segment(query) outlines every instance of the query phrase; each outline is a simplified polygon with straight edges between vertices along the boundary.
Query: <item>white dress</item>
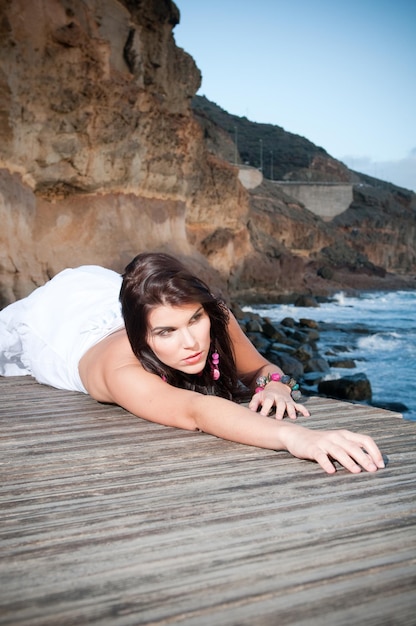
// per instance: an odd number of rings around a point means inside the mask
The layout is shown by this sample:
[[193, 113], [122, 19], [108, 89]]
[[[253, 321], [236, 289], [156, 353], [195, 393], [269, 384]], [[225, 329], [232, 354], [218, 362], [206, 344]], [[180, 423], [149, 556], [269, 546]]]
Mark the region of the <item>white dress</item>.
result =
[[62, 271], [42, 287], [38, 288], [26, 298], [11, 304], [0, 312], [0, 376], [32, 375], [39, 382], [61, 389], [72, 390], [87, 393], [80, 379], [78, 368], [79, 361], [88, 349], [110, 334], [124, 326], [119, 299], [119, 295], [122, 279], [118, 273], [98, 266], [91, 265]]

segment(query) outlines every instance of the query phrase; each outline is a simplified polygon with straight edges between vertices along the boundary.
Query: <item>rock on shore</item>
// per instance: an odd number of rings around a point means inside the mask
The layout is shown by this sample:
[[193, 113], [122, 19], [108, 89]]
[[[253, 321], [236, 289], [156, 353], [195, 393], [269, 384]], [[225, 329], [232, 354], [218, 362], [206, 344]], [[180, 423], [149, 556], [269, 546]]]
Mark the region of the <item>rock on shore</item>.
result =
[[[372, 395], [371, 384], [366, 375], [361, 373], [334, 379], [328, 378], [331, 374], [331, 366], [343, 367], [343, 361], [331, 361], [322, 356], [318, 350], [317, 343], [320, 337], [319, 324], [313, 320], [302, 318], [297, 322], [292, 318], [286, 317], [279, 323], [273, 322], [268, 318], [253, 312], [243, 310], [239, 305], [233, 305], [232, 310], [242, 330], [261, 354], [299, 382], [302, 393], [306, 395], [315, 394], [350, 401], [371, 401]], [[351, 359], [345, 363], [345, 369], [352, 368]]]

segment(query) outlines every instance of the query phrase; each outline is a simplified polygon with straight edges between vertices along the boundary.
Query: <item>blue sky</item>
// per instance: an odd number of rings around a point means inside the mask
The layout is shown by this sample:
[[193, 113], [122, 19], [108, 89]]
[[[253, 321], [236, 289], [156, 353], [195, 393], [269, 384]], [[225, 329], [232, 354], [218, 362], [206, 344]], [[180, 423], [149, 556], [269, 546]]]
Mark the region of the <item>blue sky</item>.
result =
[[303, 136], [352, 168], [416, 191], [416, 0], [175, 0], [181, 14], [181, 23], [174, 28], [175, 42], [192, 56], [202, 73], [202, 86], [198, 93], [207, 97], [230, 113], [258, 122], [276, 124], [291, 132]]

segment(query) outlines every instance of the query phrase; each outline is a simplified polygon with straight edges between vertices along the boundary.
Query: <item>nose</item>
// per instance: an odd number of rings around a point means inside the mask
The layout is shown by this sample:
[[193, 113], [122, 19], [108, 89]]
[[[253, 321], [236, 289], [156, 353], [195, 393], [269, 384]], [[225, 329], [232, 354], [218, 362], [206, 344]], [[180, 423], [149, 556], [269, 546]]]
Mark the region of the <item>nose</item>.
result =
[[195, 348], [197, 341], [189, 328], [186, 328], [182, 330], [182, 336], [183, 346], [188, 349]]

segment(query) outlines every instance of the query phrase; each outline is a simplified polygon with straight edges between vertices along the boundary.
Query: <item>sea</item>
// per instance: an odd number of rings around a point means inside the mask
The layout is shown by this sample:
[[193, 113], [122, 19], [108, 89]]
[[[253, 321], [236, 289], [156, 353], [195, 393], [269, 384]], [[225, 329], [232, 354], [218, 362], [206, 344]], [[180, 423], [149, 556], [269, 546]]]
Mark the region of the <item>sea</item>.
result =
[[313, 319], [319, 323], [320, 338], [317, 344], [320, 355], [328, 359], [327, 352], [335, 349], [338, 358], [352, 359], [355, 364], [355, 369], [333, 368], [324, 378], [337, 378], [358, 373], [365, 373], [370, 382], [372, 390], [372, 405], [389, 408], [389, 403], [399, 402], [408, 408], [402, 412], [404, 419], [416, 421], [416, 291], [397, 291], [393, 292], [364, 292], [351, 297], [341, 292], [335, 295], [330, 301], [321, 303], [319, 307], [299, 307], [287, 304], [257, 306], [249, 308], [262, 316], [268, 316], [271, 321], [279, 322], [286, 317], [291, 317], [297, 321], [302, 318]]

